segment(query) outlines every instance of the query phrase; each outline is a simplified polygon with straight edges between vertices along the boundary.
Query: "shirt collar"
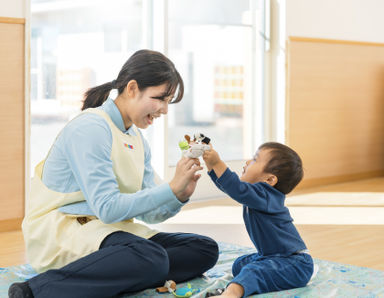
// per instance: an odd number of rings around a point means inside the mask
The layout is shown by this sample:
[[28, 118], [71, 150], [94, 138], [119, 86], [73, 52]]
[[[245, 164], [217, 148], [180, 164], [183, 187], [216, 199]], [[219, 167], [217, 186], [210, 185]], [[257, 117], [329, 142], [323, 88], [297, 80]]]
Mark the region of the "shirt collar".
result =
[[136, 135], [133, 129], [133, 125], [131, 125], [126, 131], [123, 119], [119, 110], [114, 102], [111, 98], [108, 98], [103, 104], [100, 108], [101, 109], [108, 114], [112, 121], [123, 133], [131, 135]]

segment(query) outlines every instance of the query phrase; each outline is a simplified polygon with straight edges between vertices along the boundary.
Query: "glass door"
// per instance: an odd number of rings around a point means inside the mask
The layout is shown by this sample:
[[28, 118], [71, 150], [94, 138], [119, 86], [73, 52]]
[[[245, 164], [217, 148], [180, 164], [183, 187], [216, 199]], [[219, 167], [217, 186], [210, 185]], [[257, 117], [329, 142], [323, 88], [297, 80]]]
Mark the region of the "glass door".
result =
[[[241, 172], [244, 160], [253, 155], [258, 144], [263, 140], [264, 122], [264, 54], [266, 47], [266, 0], [103, 0], [97, 1], [81, 0], [77, 1], [59, 0], [31, 0], [31, 156], [30, 161], [32, 169], [46, 155], [57, 134], [67, 121], [80, 112], [84, 92], [91, 87], [114, 79], [126, 59], [137, 50], [147, 48], [163, 52], [175, 63], [185, 82], [185, 96], [181, 103], [169, 107], [168, 116], [158, 119], [152, 127], [142, 131], [152, 147], [152, 163], [161, 178], [167, 181], [172, 178], [175, 166], [181, 155], [178, 143], [186, 134], [202, 133], [210, 138], [216, 150], [234, 171]], [[206, 174], [204, 172], [192, 199], [220, 196], [219, 192], [213, 185]]]
[[[172, 177], [175, 166], [181, 155], [178, 143], [186, 133], [191, 136], [196, 133], [202, 133], [210, 138], [215, 149], [234, 171], [241, 172], [244, 161], [252, 156], [257, 144], [261, 142], [263, 127], [262, 107], [263, 87], [263, 76], [257, 73], [263, 74], [263, 51], [257, 44], [258, 24], [263, 17], [261, 2], [245, 0], [169, 0], [167, 18], [167, 53], [177, 66], [185, 82], [185, 95], [183, 100], [169, 110], [166, 128], [168, 176]], [[198, 199], [219, 196], [219, 192], [206, 174], [203, 172], [198, 187], [193, 197]]]
[[122, 65], [135, 51], [146, 46], [144, 30], [147, 21], [145, 17], [146, 11], [142, 0], [105, 0], [95, 1], [81, 0], [77, 1], [57, 0], [31, 0], [31, 154], [30, 163], [32, 168], [45, 157], [56, 136], [65, 123], [80, 112], [84, 92], [89, 88], [115, 79]]

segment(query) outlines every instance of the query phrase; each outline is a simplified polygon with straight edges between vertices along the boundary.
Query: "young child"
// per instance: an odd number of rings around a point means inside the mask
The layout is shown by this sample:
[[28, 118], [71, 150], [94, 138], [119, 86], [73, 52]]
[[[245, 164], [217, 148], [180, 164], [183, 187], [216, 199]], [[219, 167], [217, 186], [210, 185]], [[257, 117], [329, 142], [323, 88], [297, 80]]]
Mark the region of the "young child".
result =
[[243, 216], [247, 231], [257, 250], [257, 253], [241, 256], [233, 263], [232, 272], [234, 277], [220, 297], [245, 297], [250, 295], [290, 289], [305, 286], [311, 278], [313, 271], [313, 262], [304, 242], [293, 224], [293, 220], [288, 209], [284, 205], [285, 195], [292, 191], [301, 180], [303, 176], [302, 162], [297, 153], [287, 146], [279, 143], [269, 142], [261, 145], [258, 149], [254, 158], [247, 161], [241, 177], [231, 171], [221, 159], [216, 151], [212, 149], [203, 153], [203, 158], [206, 164], [211, 178], [218, 188], [243, 205]]

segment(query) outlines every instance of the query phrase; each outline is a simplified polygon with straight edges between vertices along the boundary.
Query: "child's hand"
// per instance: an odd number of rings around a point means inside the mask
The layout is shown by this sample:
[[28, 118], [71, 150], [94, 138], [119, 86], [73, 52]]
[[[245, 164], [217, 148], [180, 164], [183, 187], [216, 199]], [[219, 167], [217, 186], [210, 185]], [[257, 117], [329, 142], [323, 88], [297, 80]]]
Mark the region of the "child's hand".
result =
[[212, 147], [211, 143], [209, 143], [211, 149], [204, 152], [203, 157], [203, 159], [207, 165], [208, 171], [214, 170], [215, 173], [218, 179], [224, 173], [227, 168], [226, 164], [221, 160], [219, 155]]
[[221, 161], [219, 154], [212, 148], [212, 144], [210, 142], [209, 146], [210, 144], [211, 149], [205, 151], [202, 157], [206, 164], [209, 171], [218, 163]]

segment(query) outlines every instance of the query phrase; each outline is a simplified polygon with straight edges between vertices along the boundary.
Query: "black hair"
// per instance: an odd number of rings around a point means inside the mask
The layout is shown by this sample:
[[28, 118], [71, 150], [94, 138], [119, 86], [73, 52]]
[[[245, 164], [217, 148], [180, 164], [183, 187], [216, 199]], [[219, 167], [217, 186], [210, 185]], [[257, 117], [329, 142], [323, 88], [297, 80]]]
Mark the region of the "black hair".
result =
[[269, 150], [270, 159], [264, 169], [264, 172], [275, 175], [277, 177], [278, 181], [274, 187], [282, 193], [287, 194], [293, 190], [298, 184], [302, 180], [304, 173], [301, 159], [295, 151], [289, 147], [283, 144], [275, 142], [269, 142], [262, 144], [259, 148], [260, 151], [265, 149]]
[[142, 91], [148, 87], [157, 86], [167, 83], [166, 93], [161, 96], [164, 98], [172, 96], [178, 88], [178, 92], [174, 99], [169, 103], [176, 103], [182, 100], [184, 92], [184, 87], [183, 80], [172, 62], [166, 56], [159, 52], [150, 50], [139, 50], [132, 55], [126, 62], [121, 69], [116, 80], [88, 89], [85, 94], [82, 109], [92, 108], [100, 106], [108, 98], [109, 94], [112, 89], [117, 89], [119, 95], [123, 92], [130, 80], [136, 80], [139, 90]]

